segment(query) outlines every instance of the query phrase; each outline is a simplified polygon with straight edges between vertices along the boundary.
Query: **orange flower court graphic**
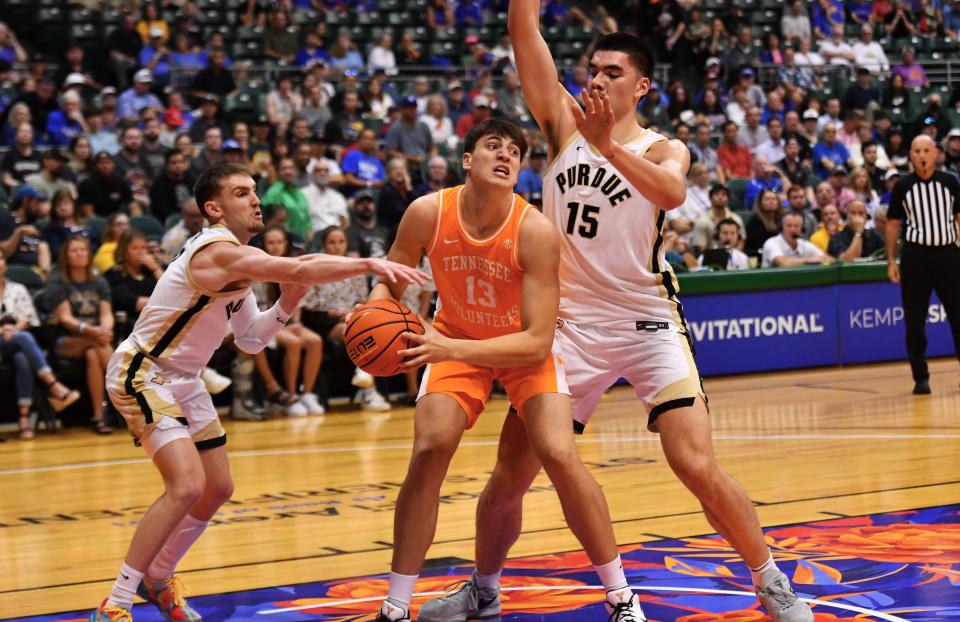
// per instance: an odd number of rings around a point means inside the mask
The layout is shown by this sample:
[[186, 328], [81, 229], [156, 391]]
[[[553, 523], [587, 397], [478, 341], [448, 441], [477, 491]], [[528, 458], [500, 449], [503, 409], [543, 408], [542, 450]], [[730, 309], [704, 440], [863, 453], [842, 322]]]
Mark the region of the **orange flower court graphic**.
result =
[[[930, 508], [777, 527], [765, 531], [779, 566], [790, 575], [798, 594], [812, 604], [817, 622], [832, 622], [837, 620], [935, 622], [960, 619], [960, 505]], [[623, 546], [621, 552], [629, 581], [642, 600], [649, 622], [761, 622], [769, 620], [753, 594], [748, 571], [728, 544], [716, 535]], [[318, 575], [315, 581], [232, 593], [197, 596], [190, 601], [207, 622], [236, 621], [261, 622], [355, 622], [372, 620], [387, 589], [386, 574], [329, 581]], [[608, 619], [602, 604], [602, 593], [587, 557], [579, 551], [510, 559], [503, 575], [503, 622], [582, 622]], [[421, 604], [469, 577], [471, 565], [429, 569], [418, 582], [411, 612], [414, 620]], [[16, 622], [60, 622], [85, 618], [84, 611], [22, 618]], [[133, 612], [137, 621], [158, 622], [162, 619], [153, 607], [138, 605]]]

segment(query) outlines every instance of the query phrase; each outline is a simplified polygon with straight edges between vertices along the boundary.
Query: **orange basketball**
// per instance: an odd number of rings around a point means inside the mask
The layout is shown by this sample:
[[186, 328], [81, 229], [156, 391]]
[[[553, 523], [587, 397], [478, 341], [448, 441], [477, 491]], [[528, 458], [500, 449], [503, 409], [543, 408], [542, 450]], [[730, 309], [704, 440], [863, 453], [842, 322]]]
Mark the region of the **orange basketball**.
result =
[[400, 373], [401, 358], [397, 352], [417, 345], [400, 335], [406, 332], [423, 334], [424, 330], [418, 318], [404, 304], [391, 300], [376, 300], [361, 306], [354, 311], [345, 329], [344, 340], [348, 354], [354, 365], [375, 376], [391, 376]]

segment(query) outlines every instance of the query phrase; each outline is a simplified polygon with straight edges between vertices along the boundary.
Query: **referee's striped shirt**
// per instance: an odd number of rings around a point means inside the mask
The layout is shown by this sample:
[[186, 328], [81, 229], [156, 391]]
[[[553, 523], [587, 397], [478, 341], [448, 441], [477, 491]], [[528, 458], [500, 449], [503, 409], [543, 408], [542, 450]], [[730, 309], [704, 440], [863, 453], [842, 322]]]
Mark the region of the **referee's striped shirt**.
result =
[[942, 246], [957, 243], [957, 227], [956, 216], [960, 211], [960, 178], [950, 173], [937, 170], [930, 179], [924, 181], [912, 173], [901, 178], [892, 189], [890, 203], [887, 215], [890, 219], [906, 220], [905, 241], [925, 246]]

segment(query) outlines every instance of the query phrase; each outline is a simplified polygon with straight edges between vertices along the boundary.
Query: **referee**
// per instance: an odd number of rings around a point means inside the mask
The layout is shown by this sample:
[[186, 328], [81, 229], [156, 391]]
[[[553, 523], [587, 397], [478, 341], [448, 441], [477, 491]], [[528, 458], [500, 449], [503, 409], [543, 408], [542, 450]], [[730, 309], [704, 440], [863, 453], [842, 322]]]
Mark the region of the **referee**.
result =
[[[929, 374], [925, 356], [926, 345], [925, 323], [932, 291], [936, 291], [945, 309], [957, 354], [960, 358], [960, 249], [957, 245], [957, 228], [960, 221], [960, 180], [952, 174], [936, 170], [937, 148], [930, 136], [920, 135], [911, 142], [910, 157], [914, 172], [900, 179], [892, 190], [885, 233], [889, 281], [901, 284], [906, 334], [906, 346], [914, 382], [914, 394], [930, 394]], [[899, 268], [896, 263], [895, 254], [902, 220], [906, 220], [906, 229]]]

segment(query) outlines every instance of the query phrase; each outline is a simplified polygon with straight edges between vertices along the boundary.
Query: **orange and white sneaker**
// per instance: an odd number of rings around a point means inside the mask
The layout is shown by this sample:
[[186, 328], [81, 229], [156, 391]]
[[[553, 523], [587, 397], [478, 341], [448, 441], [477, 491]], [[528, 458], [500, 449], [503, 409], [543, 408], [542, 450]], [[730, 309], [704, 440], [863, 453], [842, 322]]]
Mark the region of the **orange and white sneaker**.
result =
[[89, 619], [92, 622], [132, 622], [132, 616], [129, 610], [124, 608], [107, 605], [106, 597], [96, 611], [92, 613]]
[[187, 603], [185, 598], [188, 594], [187, 590], [178, 577], [172, 577], [166, 580], [158, 581], [149, 579], [145, 577], [139, 585], [137, 592], [143, 599], [155, 605], [169, 622], [201, 622], [203, 617]]

